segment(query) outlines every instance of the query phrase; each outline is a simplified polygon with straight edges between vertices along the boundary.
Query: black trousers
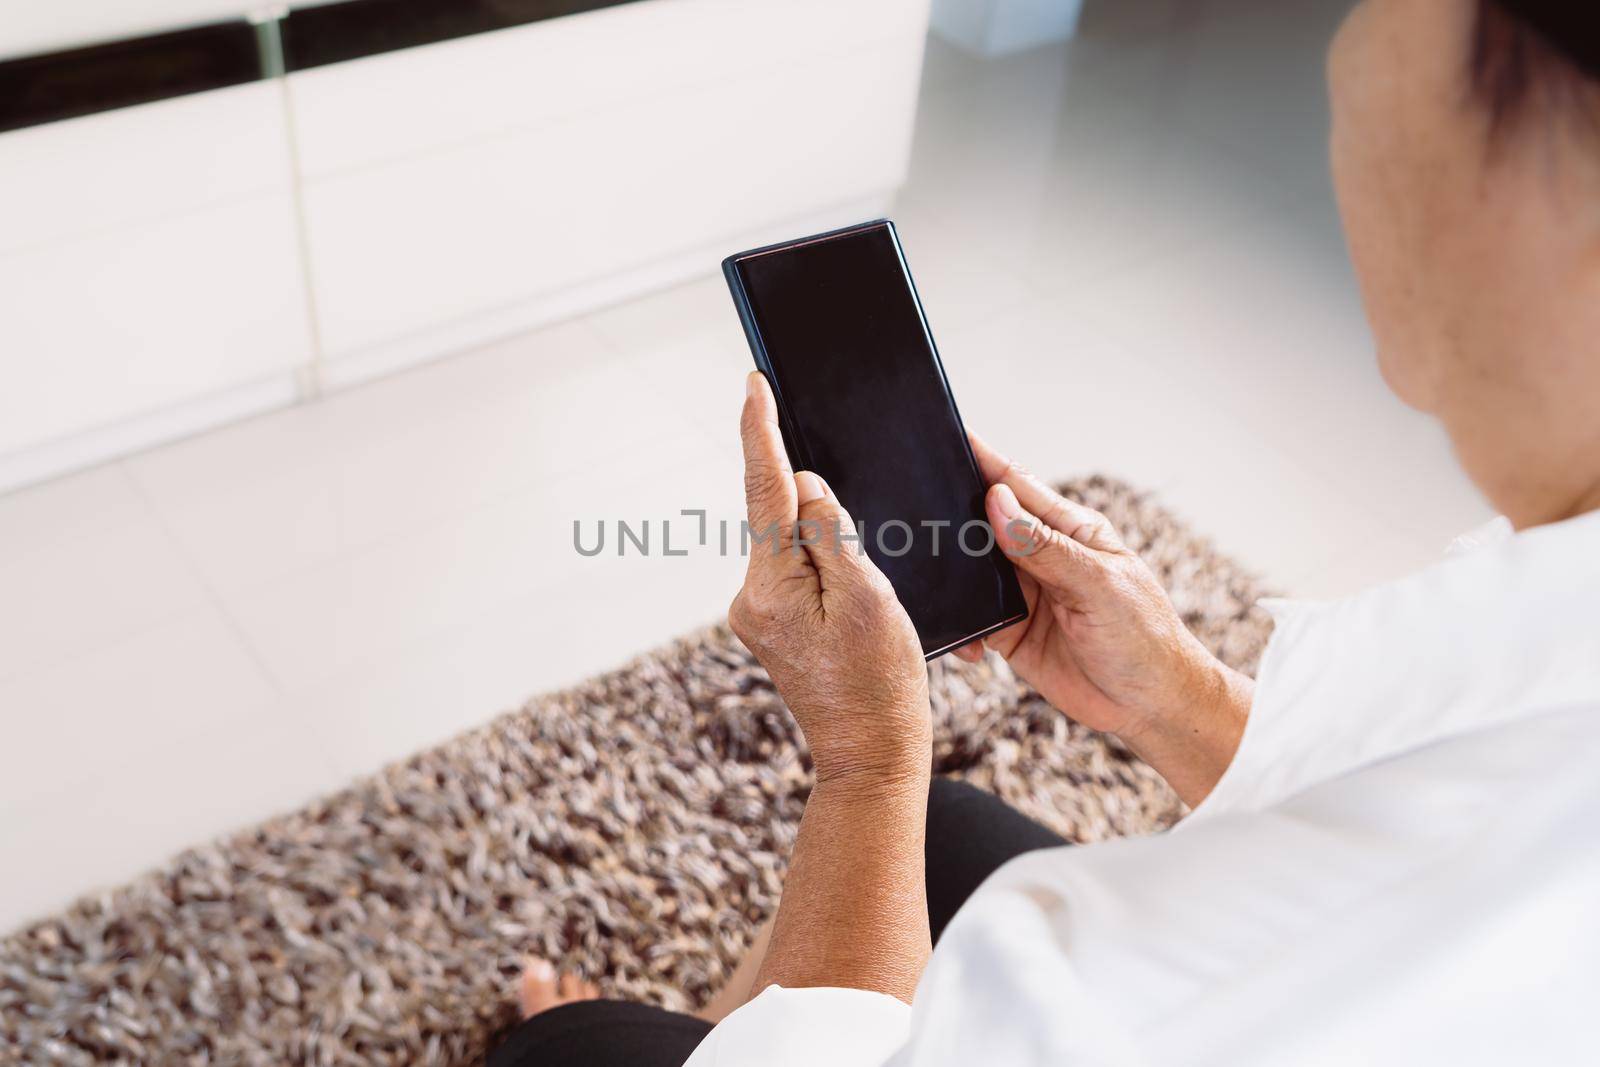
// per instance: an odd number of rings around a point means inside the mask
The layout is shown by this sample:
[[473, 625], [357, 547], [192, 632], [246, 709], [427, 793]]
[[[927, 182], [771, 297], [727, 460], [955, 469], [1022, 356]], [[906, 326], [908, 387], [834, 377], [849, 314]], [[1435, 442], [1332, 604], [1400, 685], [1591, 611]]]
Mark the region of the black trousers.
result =
[[[566, 1005], [539, 1014], [519, 1025], [487, 1062], [490, 1067], [681, 1067], [712, 1026], [691, 1016], [631, 1002], [599, 1000]], [[929, 798], [926, 855], [926, 887], [931, 930], [935, 942], [960, 907], [992, 872], [1009, 860], [1028, 851], [1065, 845], [1065, 840], [982, 790], [951, 779], [934, 779]]]

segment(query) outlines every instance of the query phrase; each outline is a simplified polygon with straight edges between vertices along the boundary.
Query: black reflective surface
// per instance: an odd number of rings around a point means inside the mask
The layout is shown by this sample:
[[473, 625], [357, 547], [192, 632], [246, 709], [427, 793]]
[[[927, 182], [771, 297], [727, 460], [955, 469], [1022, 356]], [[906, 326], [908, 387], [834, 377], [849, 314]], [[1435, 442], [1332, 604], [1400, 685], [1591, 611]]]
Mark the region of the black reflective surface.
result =
[[[256, 28], [242, 19], [56, 52], [0, 60], [0, 132], [240, 84], [266, 77]], [[348, 0], [290, 11], [275, 30], [269, 22], [261, 33], [282, 32], [285, 69], [293, 71], [623, 4], [635, 0]]]
[[339, 3], [293, 10], [284, 24], [285, 60], [289, 71], [297, 70], [622, 4], [633, 0], [349, 0]]
[[[993, 545], [983, 521], [984, 487], [891, 225], [876, 224], [732, 257], [726, 265], [736, 302], [740, 301], [757, 359], [774, 383], [792, 463], [823, 475], [854, 518], [867, 524], [866, 549], [893, 584], [930, 656], [1027, 614], [1013, 567]], [[969, 554], [957, 538], [966, 526], [966, 545], [982, 554]]]
[[241, 20], [0, 62], [0, 132], [250, 82], [263, 76], [254, 27]]

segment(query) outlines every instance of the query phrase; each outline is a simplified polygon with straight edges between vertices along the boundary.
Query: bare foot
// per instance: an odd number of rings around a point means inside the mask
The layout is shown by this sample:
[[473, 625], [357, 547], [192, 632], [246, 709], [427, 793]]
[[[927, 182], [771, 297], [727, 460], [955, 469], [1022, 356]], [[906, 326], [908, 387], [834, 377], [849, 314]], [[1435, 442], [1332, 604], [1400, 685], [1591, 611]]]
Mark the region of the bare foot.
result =
[[553, 1008], [576, 1002], [598, 999], [599, 993], [595, 985], [572, 974], [559, 975], [550, 961], [530, 957], [525, 964], [520, 980], [520, 997], [523, 1019]]

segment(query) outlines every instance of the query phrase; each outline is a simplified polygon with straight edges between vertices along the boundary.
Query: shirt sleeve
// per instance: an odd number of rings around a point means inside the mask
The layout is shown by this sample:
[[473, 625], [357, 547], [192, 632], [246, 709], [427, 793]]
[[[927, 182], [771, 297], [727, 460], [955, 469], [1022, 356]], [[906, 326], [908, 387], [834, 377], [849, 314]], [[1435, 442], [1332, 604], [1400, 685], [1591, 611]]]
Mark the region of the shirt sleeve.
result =
[[1254, 701], [1238, 751], [1216, 788], [1179, 828], [1225, 812], [1259, 812], [1356, 769], [1459, 733], [1496, 724], [1510, 707], [1526, 702], [1525, 685], [1540, 674], [1511, 651], [1528, 643], [1507, 640], [1507, 626], [1466, 605], [1494, 603], [1513, 618], [1522, 610], [1539, 611], [1528, 578], [1540, 566], [1525, 543], [1494, 541], [1492, 530], [1478, 544], [1418, 573], [1333, 601], [1262, 600], [1259, 604], [1275, 618], [1275, 628], [1259, 668]]
[[1141, 1057], [1115, 1006], [1104, 1002], [1080, 977], [1057, 926], [1066, 914], [1063, 892], [1076, 889], [1060, 876], [1058, 857], [1076, 849], [1038, 851], [1012, 861], [980, 888], [946, 928], [917, 990], [909, 1037], [889, 1067], [974, 1067], [991, 1064], [1017, 1067], [1151, 1067]]
[[1112, 1006], [1100, 1001], [1077, 975], [1052, 924], [1052, 872], [1020, 867], [1009, 880], [1017, 883], [1013, 889], [982, 889], [945, 930], [919, 986], [914, 1009], [889, 996], [846, 989], [769, 989], [719, 1024], [693, 1054], [685, 1067], [975, 1067], [994, 1063], [1014, 1067], [1146, 1067]]
[[1302, 767], [1292, 774], [1284, 774], [1285, 764], [1291, 762], [1299, 731], [1292, 711], [1285, 711], [1278, 684], [1281, 661], [1296, 659], [1296, 647], [1307, 642], [1304, 633], [1317, 609], [1315, 605], [1278, 598], [1263, 598], [1258, 605], [1272, 616], [1275, 628], [1257, 670], [1255, 694], [1243, 735], [1231, 762], [1211, 792], [1180, 825], [1179, 829], [1224, 813], [1259, 810], [1293, 792], [1314, 777]]
[[912, 1009], [901, 1001], [883, 994], [843, 988], [811, 988], [789, 989], [773, 985], [719, 1023], [690, 1057], [685, 1067], [881, 1067], [906, 1043]]
[[1392, 744], [1394, 703], [1380, 695], [1385, 678], [1395, 670], [1370, 648], [1370, 637], [1378, 631], [1393, 595], [1385, 588], [1342, 601], [1299, 601], [1266, 597], [1258, 604], [1274, 618], [1275, 628], [1258, 670], [1254, 699], [1239, 746], [1227, 770], [1212, 791], [1177, 828], [1177, 833], [1224, 813], [1260, 813], [1303, 791], [1372, 761]]

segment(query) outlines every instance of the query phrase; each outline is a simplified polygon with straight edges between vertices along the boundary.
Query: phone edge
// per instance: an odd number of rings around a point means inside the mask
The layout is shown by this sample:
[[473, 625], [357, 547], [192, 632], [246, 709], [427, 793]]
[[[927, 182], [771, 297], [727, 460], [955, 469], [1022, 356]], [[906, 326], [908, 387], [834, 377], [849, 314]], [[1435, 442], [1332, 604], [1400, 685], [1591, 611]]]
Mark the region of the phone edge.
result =
[[933, 651], [924, 653], [925, 662], [930, 662], [935, 659], [972, 643], [983, 639], [1009, 627], [1028, 619], [1030, 614], [1025, 604], [1021, 613], [993, 624], [982, 630], [941, 647]]
[[[791, 438], [789, 427], [793, 424], [754, 317], [754, 312], [738, 269], [741, 260], [838, 238], [881, 227], [886, 229], [895, 248], [897, 259], [908, 286], [951, 413], [960, 431], [963, 447], [975, 484], [986, 494], [987, 486], [971, 445], [969, 434], [958, 406], [918, 288], [895, 223], [890, 218], [879, 218], [804, 237], [774, 243], [729, 255], [721, 261], [722, 270], [758, 370], [767, 378], [779, 408], [780, 428], [791, 463], [798, 470], [809, 466], [809, 452], [803, 452]], [[1024, 597], [1020, 612], [956, 641], [924, 654], [926, 662], [1030, 618], [1030, 612]], [[1012, 562], [1012, 579], [1019, 597], [1022, 593], [1020, 581]]]
[[[933, 355], [950, 411], [960, 431], [962, 445], [974, 482], [980, 489], [978, 504], [981, 512], [989, 488], [971, 445], [971, 440], [952, 388], [918, 288], [896, 226], [892, 220], [884, 219], [918, 313], [929, 349]], [[1008, 559], [1011, 569], [1011, 579], [1022, 606], [1019, 613], [924, 656], [928, 661], [962, 646], [971, 643], [1029, 618], [1030, 614], [1015, 563]]]
[[[722, 262], [723, 273], [757, 369], [766, 378], [779, 410], [779, 428], [791, 466], [796, 470], [807, 469], [810, 465], [810, 453], [791, 432], [794, 421], [787, 406], [781, 387], [773, 370], [743, 282], [738, 270], [738, 261], [751, 253], [739, 253], [725, 258]], [[768, 246], [774, 249], [787, 246]]]
[[[757, 368], [767, 380], [778, 406], [780, 430], [791, 465], [796, 471], [812, 467], [809, 449], [790, 432], [795, 423], [768, 355], [739, 268], [740, 261], [760, 256], [851, 235], [879, 227], [887, 228], [904, 270], [905, 260], [893, 221], [884, 216], [818, 233], [765, 245], [731, 254], [721, 261], [722, 270]], [[926, 334], [931, 338], [919, 295], [907, 269], [906, 274]], [[935, 361], [943, 378], [943, 368], [935, 348]], [[945, 384], [946, 394], [950, 395], [947, 378]]]

